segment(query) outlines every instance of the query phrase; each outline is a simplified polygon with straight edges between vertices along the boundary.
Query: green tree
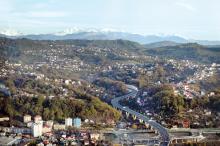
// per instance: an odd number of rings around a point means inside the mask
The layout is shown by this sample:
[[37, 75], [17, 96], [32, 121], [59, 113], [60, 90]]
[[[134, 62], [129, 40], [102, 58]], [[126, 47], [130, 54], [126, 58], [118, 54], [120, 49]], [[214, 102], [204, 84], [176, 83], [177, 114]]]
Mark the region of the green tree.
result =
[[49, 116], [51, 116], [49, 108], [44, 108], [43, 111], [43, 119], [46, 120], [51, 120], [51, 117]]
[[10, 97], [8, 98], [7, 99], [6, 97], [4, 110], [5, 112], [8, 116], [13, 117], [15, 113], [12, 102]]

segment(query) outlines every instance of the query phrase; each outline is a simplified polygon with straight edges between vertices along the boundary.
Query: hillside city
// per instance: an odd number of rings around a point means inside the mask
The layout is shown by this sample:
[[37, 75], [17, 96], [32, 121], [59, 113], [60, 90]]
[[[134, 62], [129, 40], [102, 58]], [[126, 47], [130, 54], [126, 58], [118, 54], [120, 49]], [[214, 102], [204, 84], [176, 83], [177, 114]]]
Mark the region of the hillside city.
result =
[[[178, 59], [175, 55], [169, 57], [154, 53], [154, 54], [146, 47], [134, 42], [122, 40], [104, 40], [92, 41], [86, 40], [40, 41], [25, 39], [18, 39], [0, 38], [1, 61], [0, 80], [0, 108], [1, 112], [0, 119], [0, 145], [37, 145], [39, 146], [62, 145], [160, 145], [190, 144], [196, 143], [209, 145], [215, 142], [219, 144], [220, 111], [219, 107], [220, 85], [219, 75], [220, 71], [220, 60], [216, 60], [215, 56], [211, 56], [216, 62], [208, 60], [196, 60], [186, 53], [184, 59]], [[185, 45], [192, 47], [196, 50], [199, 45], [191, 44]], [[204, 49], [199, 46], [199, 49]]]
[[0, 0], [0, 146], [220, 146], [220, 26], [220, 0], [214, 0], [70, 0]]

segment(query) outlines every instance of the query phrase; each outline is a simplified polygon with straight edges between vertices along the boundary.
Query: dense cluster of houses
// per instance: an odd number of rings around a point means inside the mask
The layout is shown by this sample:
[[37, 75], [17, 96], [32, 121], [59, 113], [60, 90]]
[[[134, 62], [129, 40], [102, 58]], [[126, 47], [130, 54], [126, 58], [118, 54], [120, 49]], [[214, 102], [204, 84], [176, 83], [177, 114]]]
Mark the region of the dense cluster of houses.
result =
[[[33, 117], [29, 115], [24, 115], [23, 118], [23, 123], [27, 126], [25, 127], [0, 127], [0, 145], [17, 144], [21, 144], [26, 145], [30, 143], [31, 142], [35, 141], [36, 145], [40, 146], [65, 145], [80, 145], [78, 144], [85, 145], [95, 144], [98, 142], [102, 139], [101, 134], [94, 131], [90, 131], [82, 129], [81, 130], [81, 126], [82, 122], [81, 119], [77, 117], [75, 118], [66, 118], [64, 122], [62, 123], [53, 123], [55, 122], [51, 120], [49, 121], [43, 121], [42, 117], [38, 115], [37, 115]], [[9, 117], [1, 117], [0, 121], [9, 121]], [[83, 122], [87, 123], [91, 122], [91, 121], [87, 119]]]

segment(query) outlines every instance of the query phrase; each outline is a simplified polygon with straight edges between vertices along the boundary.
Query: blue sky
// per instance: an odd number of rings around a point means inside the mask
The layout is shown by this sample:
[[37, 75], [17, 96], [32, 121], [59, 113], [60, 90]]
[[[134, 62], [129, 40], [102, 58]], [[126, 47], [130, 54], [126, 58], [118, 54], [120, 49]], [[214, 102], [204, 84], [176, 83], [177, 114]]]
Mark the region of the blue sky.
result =
[[0, 30], [9, 29], [17, 30], [24, 33], [45, 33], [58, 32], [68, 28], [76, 27], [83, 28], [95, 28], [100, 29], [109, 28], [128, 32], [148, 35], [149, 34], [154, 34], [177, 35], [195, 39], [220, 40], [220, 0], [0, 0], [1, 9], [0, 10]]

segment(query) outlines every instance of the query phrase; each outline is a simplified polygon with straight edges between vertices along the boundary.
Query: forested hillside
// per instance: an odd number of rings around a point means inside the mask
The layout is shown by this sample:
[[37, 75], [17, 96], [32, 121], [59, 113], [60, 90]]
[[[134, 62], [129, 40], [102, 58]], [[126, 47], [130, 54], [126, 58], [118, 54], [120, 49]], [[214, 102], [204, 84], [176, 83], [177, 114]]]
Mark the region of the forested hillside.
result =
[[216, 62], [216, 63], [220, 63], [220, 57], [219, 59], [220, 53], [220, 48], [218, 47], [213, 47], [209, 46], [209, 47], [204, 46], [194, 43], [186, 43], [188, 44], [183, 44], [177, 45], [157, 47], [153, 48], [149, 48], [144, 51], [146, 54], [159, 56], [171, 58], [180, 59], [186, 59], [190, 60], [199, 61], [207, 63]]

